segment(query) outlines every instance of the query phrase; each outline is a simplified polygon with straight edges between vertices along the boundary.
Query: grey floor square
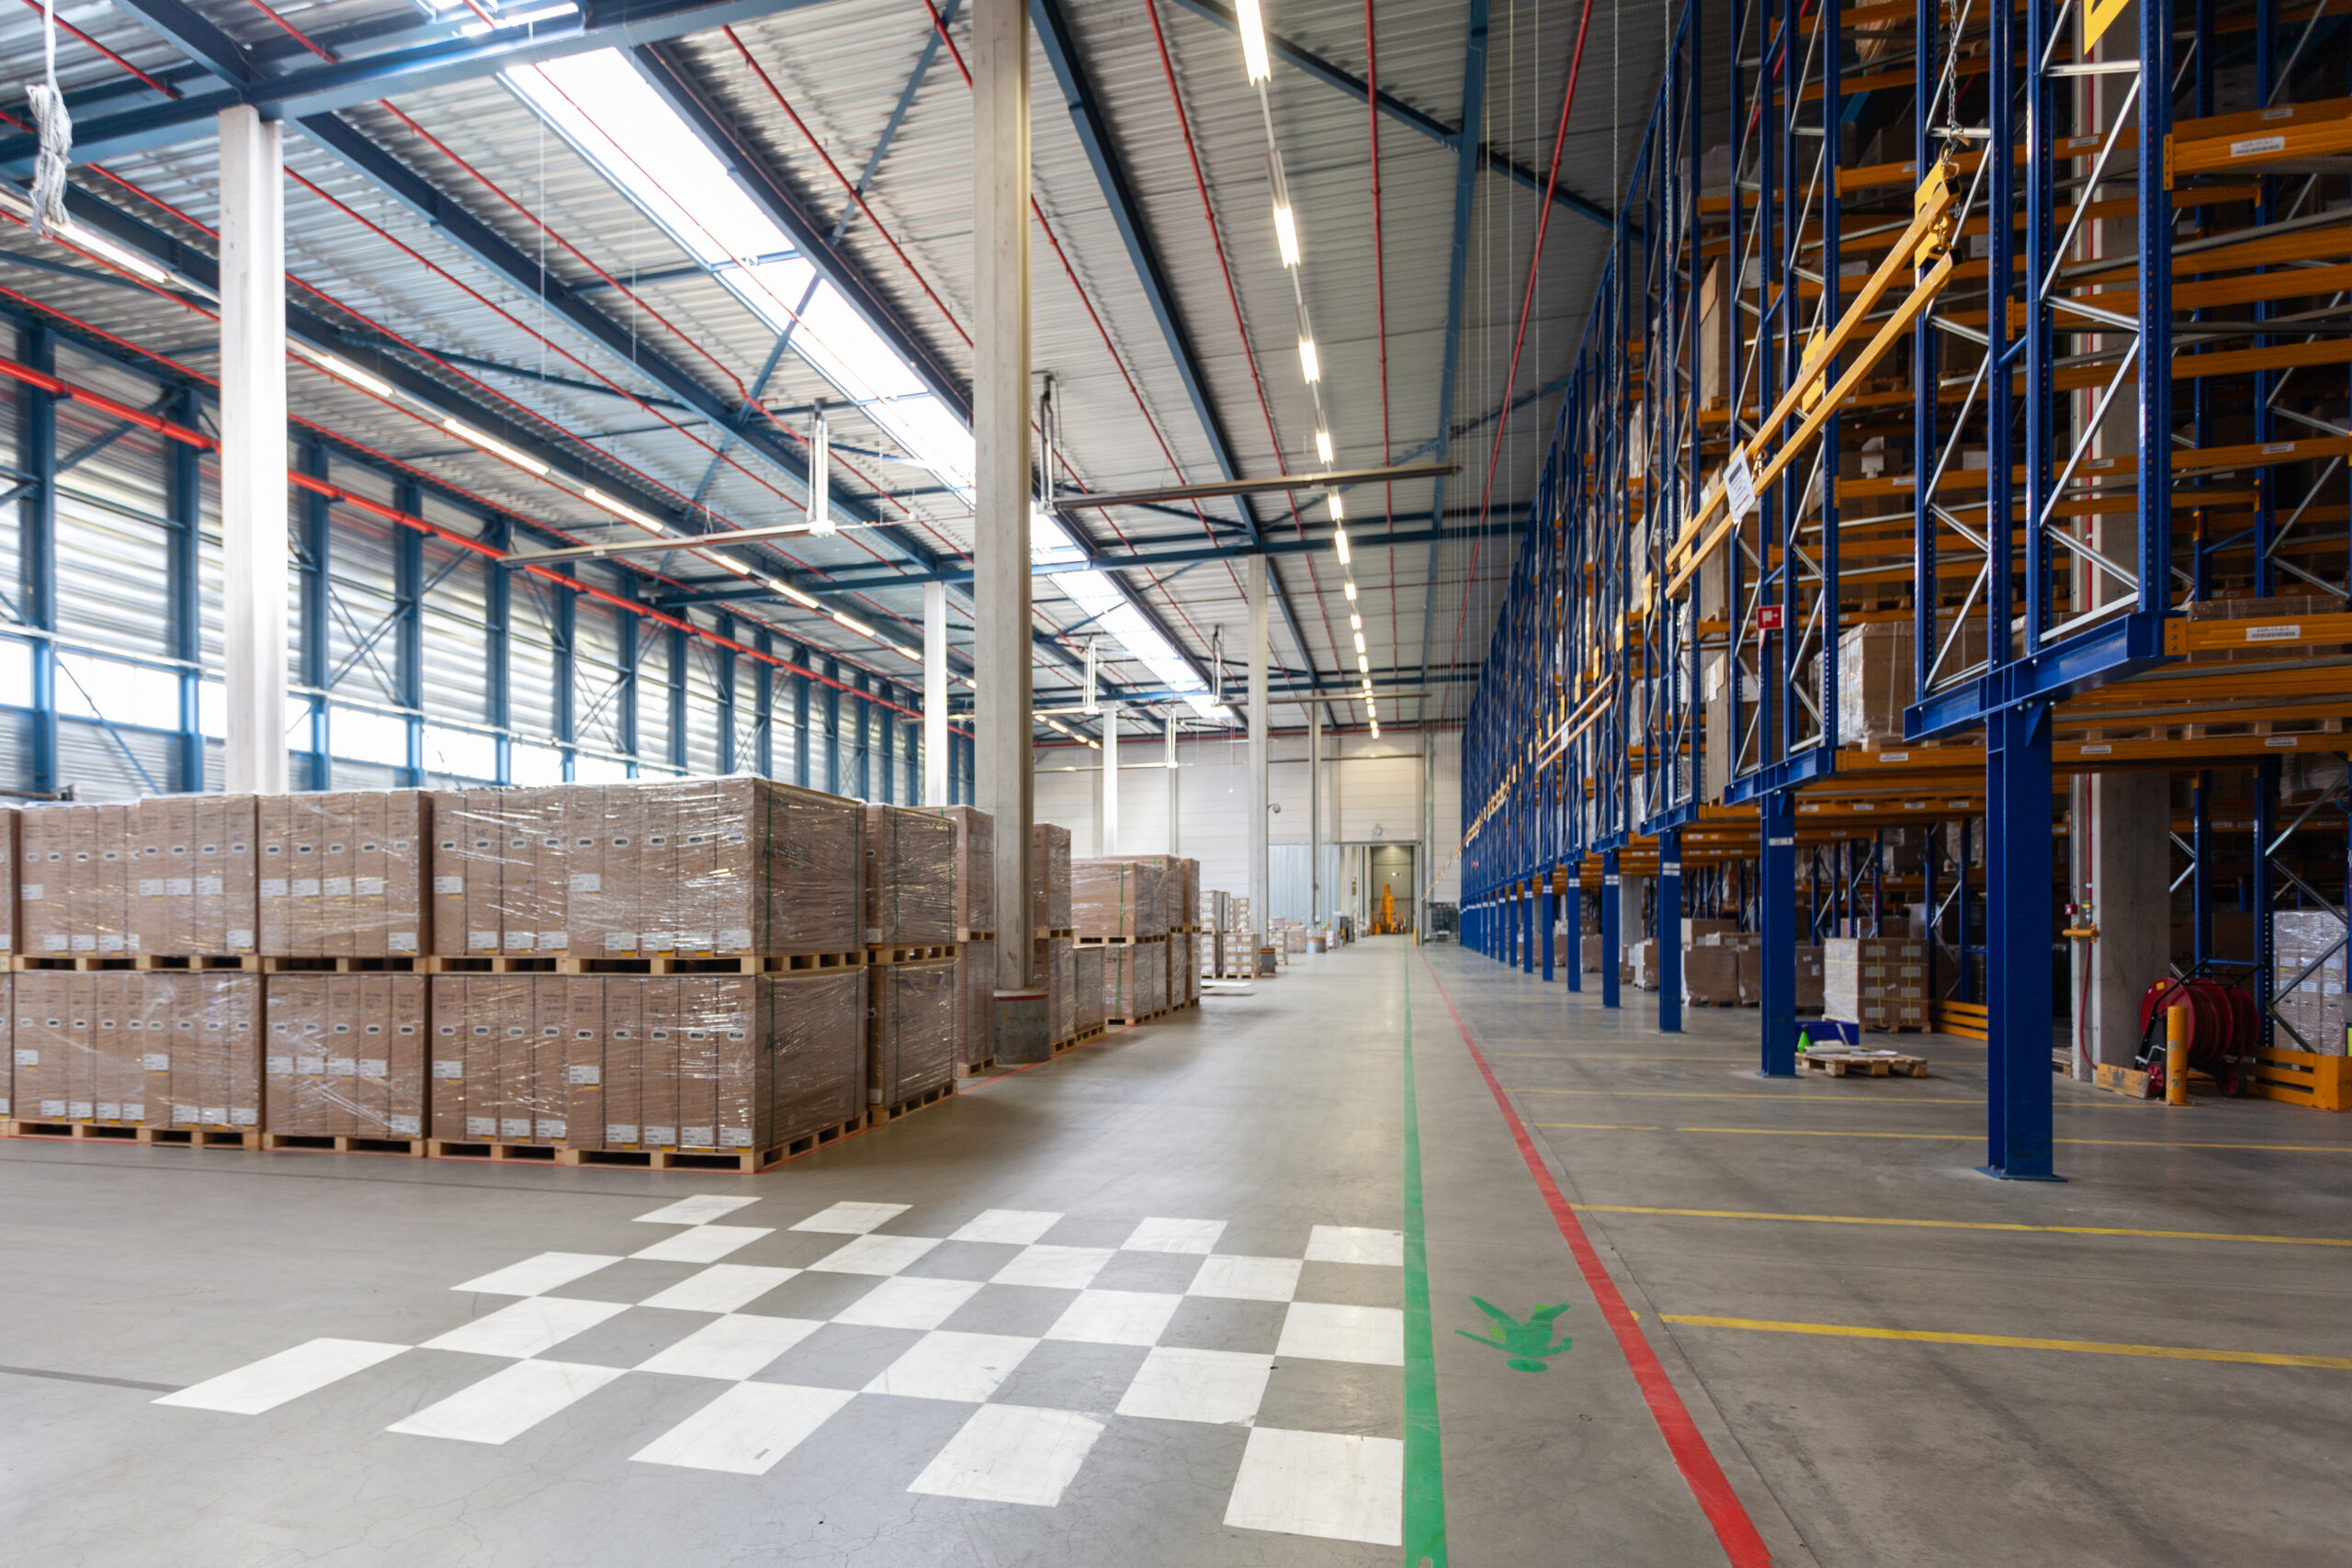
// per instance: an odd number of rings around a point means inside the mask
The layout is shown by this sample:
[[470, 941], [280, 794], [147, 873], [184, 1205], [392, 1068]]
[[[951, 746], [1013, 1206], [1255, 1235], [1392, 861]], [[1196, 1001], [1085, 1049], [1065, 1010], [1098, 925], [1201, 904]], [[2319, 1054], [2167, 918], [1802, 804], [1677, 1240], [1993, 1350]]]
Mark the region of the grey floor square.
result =
[[[797, 1232], [779, 1225], [772, 1235], [752, 1241], [719, 1261], [757, 1266], [804, 1269], [834, 1252], [856, 1238], [848, 1235], [831, 1233]], [[649, 1224], [640, 1228], [652, 1232], [657, 1228]]]
[[752, 1380], [812, 1387], [862, 1389], [924, 1336], [920, 1331], [828, 1323], [775, 1359]]
[[1203, 1255], [1121, 1251], [1109, 1260], [1094, 1279], [1092, 1289], [1138, 1292], [1181, 1293], [1192, 1281], [1203, 1263]]
[[711, 1314], [648, 1308], [626, 1312], [565, 1340], [542, 1354], [540, 1359], [606, 1367], [632, 1368], [710, 1323]]
[[1005, 1284], [987, 1284], [941, 1325], [947, 1330], [1033, 1337], [1041, 1337], [1080, 1295], [1079, 1291]]
[[1099, 1414], [1113, 1412], [1148, 1353], [1148, 1348], [1102, 1345], [1047, 1340], [1035, 1347], [992, 1396], [990, 1403]]
[[1023, 1250], [1018, 1245], [947, 1240], [901, 1271], [907, 1276], [987, 1281]]
[[1308, 1224], [1276, 1220], [1238, 1219], [1228, 1224], [1213, 1249], [1219, 1254], [1295, 1258], [1304, 1257], [1312, 1228]]
[[[617, 1262], [543, 1293], [547, 1296], [594, 1301], [637, 1303], [699, 1271], [705, 1265], [624, 1258]], [[484, 1302], [512, 1299], [483, 1297]]]
[[1043, 1239], [1045, 1243], [1057, 1246], [1118, 1247], [1135, 1232], [1137, 1218], [1131, 1215], [1095, 1217], [1066, 1214]]
[[740, 1310], [764, 1314], [827, 1321], [884, 1282], [882, 1277], [827, 1272], [804, 1272], [789, 1278]]
[[1403, 1269], [1395, 1267], [1308, 1260], [1303, 1264], [1295, 1301], [1400, 1308], [1402, 1304]]
[[[960, 1402], [862, 1394], [836, 1413], [770, 1472], [763, 1496], [774, 1498], [783, 1508], [776, 1528], [791, 1538], [831, 1518], [859, 1530], [862, 1543], [894, 1527], [922, 1503], [905, 1491], [971, 1417], [976, 1406]], [[783, 1560], [787, 1551], [772, 1542], [761, 1555], [763, 1561]], [[883, 1558], [920, 1562], [919, 1553], [899, 1554], [883, 1548]], [[966, 1507], [972, 1506], [954, 1499], [928, 1499]]]
[[1277, 1359], [1259, 1409], [1256, 1425], [1274, 1428], [1399, 1438], [1403, 1433], [1404, 1401], [1402, 1374], [1397, 1368], [1299, 1359]]
[[1186, 1296], [1158, 1340], [1163, 1346], [1272, 1354], [1279, 1342], [1287, 1303]]

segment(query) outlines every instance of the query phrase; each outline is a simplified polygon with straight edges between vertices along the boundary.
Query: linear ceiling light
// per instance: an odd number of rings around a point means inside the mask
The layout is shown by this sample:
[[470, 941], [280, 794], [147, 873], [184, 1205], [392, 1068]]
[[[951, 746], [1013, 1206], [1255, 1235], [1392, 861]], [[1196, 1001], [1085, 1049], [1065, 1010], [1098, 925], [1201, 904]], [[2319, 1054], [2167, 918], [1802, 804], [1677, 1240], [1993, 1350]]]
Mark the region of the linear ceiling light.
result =
[[546, 477], [551, 472], [548, 465], [527, 456], [517, 449], [452, 417], [445, 417], [441, 423], [444, 429], [453, 435], [537, 477]]
[[1335, 547], [1340, 562], [1343, 565], [1351, 564], [1351, 554], [1348, 538], [1344, 528], [1335, 529], [1333, 536]]
[[666, 526], [650, 514], [592, 486], [583, 487], [582, 495], [591, 503], [653, 535], [667, 537], [669, 531]]
[[835, 609], [829, 612], [832, 619], [849, 630], [869, 637], [876, 637], [874, 628], [840, 610]]
[[1283, 265], [1287, 268], [1298, 266], [1300, 260], [1300, 249], [1293, 209], [1285, 203], [1278, 202], [1273, 209], [1273, 220]]
[[1316, 433], [1315, 441], [1318, 460], [1328, 465], [1333, 461], [1334, 448], [1330, 435], [1326, 429], [1318, 428]]
[[1237, 22], [1244, 51], [1247, 80], [1252, 84], [1268, 80], [1272, 74], [1259, 0], [1237, 0]]
[[334, 355], [294, 342], [288, 345], [295, 353], [319, 369], [387, 401], [396, 400], [398, 395], [390, 385], [350, 365]]
[[1345, 582], [1344, 589], [1346, 599], [1351, 603], [1356, 602], [1358, 595], [1357, 584], [1351, 579]]
[[1357, 659], [1357, 663], [1360, 673], [1368, 674], [1369, 666], [1366, 655], [1360, 653]]
[[[1298, 350], [1305, 378], [1310, 384], [1320, 380], [1319, 356], [1315, 344], [1310, 337], [1301, 336], [1298, 340]], [[1329, 459], [1328, 453], [1324, 459], [1327, 463]]]
[[820, 610], [824, 607], [819, 600], [779, 579], [771, 577], [764, 580], [767, 585], [788, 600], [805, 608], [812, 610]]

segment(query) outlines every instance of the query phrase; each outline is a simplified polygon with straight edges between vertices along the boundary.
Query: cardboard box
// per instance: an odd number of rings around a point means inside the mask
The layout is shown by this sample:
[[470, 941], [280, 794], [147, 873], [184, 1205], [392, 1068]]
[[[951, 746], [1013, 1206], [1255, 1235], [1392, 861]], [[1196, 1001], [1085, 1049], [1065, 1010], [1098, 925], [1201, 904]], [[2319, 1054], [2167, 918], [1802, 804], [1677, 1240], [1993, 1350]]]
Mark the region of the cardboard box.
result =
[[857, 1122], [864, 1116], [869, 1097], [865, 1075], [868, 1051], [866, 987], [871, 969], [854, 968], [802, 971], [763, 977], [768, 988], [769, 1048], [772, 1108], [768, 1146], [786, 1144], [805, 1134]]
[[644, 1049], [642, 982], [636, 976], [607, 977], [599, 991], [604, 1021], [602, 1103], [605, 1119], [601, 1146], [615, 1149], [640, 1147]]
[[1048, 992], [1048, 1041], [1057, 1043], [1076, 1037], [1076, 996], [1075, 942], [1069, 937], [1035, 938], [1032, 954], [1036, 984]]
[[1091, 946], [1074, 949], [1072, 956], [1074, 1001], [1073, 1006], [1073, 1028], [1079, 1033], [1103, 1028], [1107, 1024], [1108, 1008], [1104, 974], [1108, 949]]
[[1034, 935], [1042, 936], [1072, 930], [1072, 897], [1070, 838], [1067, 829], [1052, 823], [1033, 824], [1030, 864]]
[[891, 1108], [951, 1080], [955, 1057], [956, 977], [953, 961], [942, 960], [913, 964], [869, 966], [867, 1100], [873, 1106]]
[[265, 978], [264, 1128], [272, 1133], [310, 1136], [408, 1138], [424, 1135], [428, 978], [415, 975], [277, 974]]
[[939, 813], [884, 805], [865, 807], [865, 942], [892, 946], [944, 944], [956, 941], [956, 824]]
[[1689, 1004], [1703, 1006], [1726, 1007], [1739, 1005], [1739, 951], [1717, 945], [1687, 946], [1682, 955], [1683, 999]]
[[1168, 873], [1146, 858], [1089, 857], [1071, 862], [1071, 907], [1074, 931], [1081, 938], [1117, 940], [1145, 940], [1168, 934], [1166, 890]]
[[679, 1061], [678, 995], [675, 978], [663, 976], [628, 977], [639, 987], [643, 1039], [639, 1066], [639, 1089], [641, 1104], [640, 1146], [650, 1148], [677, 1148], [680, 1099], [678, 1081]]
[[959, 1070], [994, 1056], [996, 964], [995, 942], [978, 939], [959, 943], [956, 959], [959, 977], [956, 1062]]

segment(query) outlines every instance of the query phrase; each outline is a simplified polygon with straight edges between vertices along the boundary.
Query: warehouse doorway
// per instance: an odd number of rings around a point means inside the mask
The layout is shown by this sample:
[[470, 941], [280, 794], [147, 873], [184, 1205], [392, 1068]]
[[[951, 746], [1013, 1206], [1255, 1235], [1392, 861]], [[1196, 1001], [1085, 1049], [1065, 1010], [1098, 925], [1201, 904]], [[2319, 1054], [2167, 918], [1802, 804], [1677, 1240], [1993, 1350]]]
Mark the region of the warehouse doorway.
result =
[[1417, 889], [1415, 858], [1417, 846], [1407, 844], [1386, 844], [1369, 847], [1364, 905], [1364, 929], [1374, 935], [1409, 932], [1413, 928]]

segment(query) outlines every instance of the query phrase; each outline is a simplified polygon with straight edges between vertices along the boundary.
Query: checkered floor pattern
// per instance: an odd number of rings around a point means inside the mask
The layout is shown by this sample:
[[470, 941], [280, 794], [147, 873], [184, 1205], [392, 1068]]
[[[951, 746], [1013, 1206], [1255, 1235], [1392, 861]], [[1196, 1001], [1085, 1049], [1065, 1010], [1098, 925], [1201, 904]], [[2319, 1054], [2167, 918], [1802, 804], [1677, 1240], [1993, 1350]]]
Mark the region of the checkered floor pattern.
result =
[[790, 1222], [775, 1201], [700, 1194], [637, 1217], [668, 1233], [628, 1254], [542, 1253], [454, 1286], [478, 1311], [420, 1345], [317, 1338], [157, 1400], [156, 1404], [254, 1416], [403, 1356], [452, 1358], [488, 1372], [390, 1425], [390, 1433], [445, 1441], [503, 1445], [625, 1378], [691, 1379], [712, 1395], [683, 1420], [647, 1438], [630, 1457], [640, 1464], [765, 1476], [856, 1404], [917, 1400], [969, 1413], [906, 1484], [910, 1492], [1008, 1504], [1056, 1506], [1113, 1422], [1219, 1424], [1249, 1427], [1223, 1521], [1230, 1527], [1389, 1544], [1401, 1541], [1401, 1232], [1315, 1224], [1290, 1257], [1220, 1251], [1227, 1222], [1159, 1216], [1105, 1224], [1050, 1212], [991, 1209], [936, 1235], [905, 1204], [844, 1201]]

